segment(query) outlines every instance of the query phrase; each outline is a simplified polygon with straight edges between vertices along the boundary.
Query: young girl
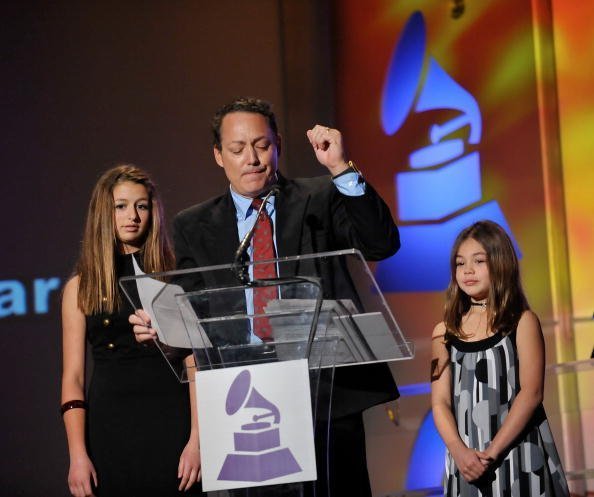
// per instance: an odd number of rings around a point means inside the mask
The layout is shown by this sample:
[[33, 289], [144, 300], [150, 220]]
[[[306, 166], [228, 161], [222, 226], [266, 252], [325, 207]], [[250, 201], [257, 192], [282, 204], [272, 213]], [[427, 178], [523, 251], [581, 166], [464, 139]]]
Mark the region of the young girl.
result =
[[[190, 402], [193, 390], [179, 383], [156, 347], [138, 344], [127, 318], [134, 310], [118, 290], [118, 277], [134, 274], [133, 257], [146, 272], [164, 271], [174, 267], [174, 259], [164, 227], [164, 217], [155, 186], [145, 172], [132, 165], [122, 165], [106, 171], [95, 186], [89, 207], [80, 255], [73, 278], [65, 286], [62, 305], [63, 339], [62, 412], [67, 434], [70, 462], [68, 485], [73, 496], [171, 496], [190, 488], [200, 475], [200, 463], [196, 417]], [[89, 343], [93, 358], [93, 369], [86, 400], [84, 392], [85, 363], [85, 340]]]
[[448, 496], [569, 496], [568, 487], [542, 404], [544, 376], [544, 341], [538, 318], [529, 308], [520, 283], [517, 257], [510, 239], [500, 226], [490, 221], [481, 221], [463, 230], [456, 239], [451, 255], [451, 280], [447, 290], [444, 320], [435, 327], [432, 338], [432, 357], [431, 374], [433, 414], [437, 428], [447, 447], [444, 493]]

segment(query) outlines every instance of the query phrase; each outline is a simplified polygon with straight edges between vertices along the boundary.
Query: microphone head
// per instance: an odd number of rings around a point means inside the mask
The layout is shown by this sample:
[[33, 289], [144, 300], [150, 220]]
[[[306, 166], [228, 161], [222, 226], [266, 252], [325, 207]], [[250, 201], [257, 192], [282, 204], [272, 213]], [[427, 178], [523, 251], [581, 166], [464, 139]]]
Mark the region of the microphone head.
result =
[[272, 185], [266, 196], [267, 197], [274, 194], [275, 195], [279, 193], [280, 191], [280, 186], [279, 188], [278, 184], [275, 184], [273, 185]]

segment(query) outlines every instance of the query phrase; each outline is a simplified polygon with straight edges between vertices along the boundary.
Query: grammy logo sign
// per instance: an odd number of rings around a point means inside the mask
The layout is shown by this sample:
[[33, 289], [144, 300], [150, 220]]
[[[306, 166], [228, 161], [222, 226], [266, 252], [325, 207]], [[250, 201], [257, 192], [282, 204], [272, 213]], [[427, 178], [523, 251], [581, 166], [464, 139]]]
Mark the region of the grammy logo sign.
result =
[[[500, 224], [514, 241], [513, 236], [503, 213], [495, 200], [483, 201], [479, 147], [482, 134], [482, 123], [480, 107], [475, 97], [446, 72], [431, 55], [426, 57], [426, 28], [423, 16], [418, 10], [411, 15], [396, 46], [387, 74], [383, 91], [381, 117], [382, 127], [388, 136], [394, 135], [411, 115], [431, 111], [436, 120], [417, 141], [426, 143], [408, 155], [408, 169], [395, 175], [398, 217], [400, 222], [401, 249], [395, 256], [379, 263], [375, 274], [382, 290], [390, 292], [437, 291], [445, 289], [449, 280], [449, 251], [458, 232], [465, 227], [480, 219], [490, 219]], [[519, 250], [514, 240], [515, 247], [519, 255]]]
[[317, 478], [309, 372], [307, 360], [291, 360], [236, 367], [199, 371], [196, 375], [196, 386], [202, 462], [203, 491], [209, 491], [292, 483], [311, 481]]
[[236, 414], [242, 409], [255, 409], [261, 413], [252, 415], [252, 422], [241, 424], [241, 431], [234, 433], [234, 453], [228, 454], [217, 479], [222, 480], [254, 481], [259, 482], [301, 471], [301, 468], [288, 448], [281, 448], [280, 434], [278, 426], [281, 419], [280, 413], [277, 407], [261, 395], [255, 388], [251, 387], [251, 375], [247, 369], [240, 372], [233, 382], [227, 394], [226, 413], [231, 416]]

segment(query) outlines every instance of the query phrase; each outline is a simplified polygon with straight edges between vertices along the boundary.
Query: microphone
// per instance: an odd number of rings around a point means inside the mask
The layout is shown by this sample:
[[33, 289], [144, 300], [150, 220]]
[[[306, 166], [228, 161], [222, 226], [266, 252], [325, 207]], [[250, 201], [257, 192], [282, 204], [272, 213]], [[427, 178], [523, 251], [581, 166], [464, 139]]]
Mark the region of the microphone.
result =
[[240, 243], [236, 251], [233, 263], [231, 269], [238, 280], [242, 284], [248, 284], [250, 280], [248, 270], [244, 264], [248, 261], [247, 250], [255, 232], [255, 230], [260, 214], [264, 208], [270, 196], [274, 194], [278, 194], [280, 190], [278, 186], [274, 185], [265, 196], [257, 212], [256, 219], [253, 225], [243, 238]]

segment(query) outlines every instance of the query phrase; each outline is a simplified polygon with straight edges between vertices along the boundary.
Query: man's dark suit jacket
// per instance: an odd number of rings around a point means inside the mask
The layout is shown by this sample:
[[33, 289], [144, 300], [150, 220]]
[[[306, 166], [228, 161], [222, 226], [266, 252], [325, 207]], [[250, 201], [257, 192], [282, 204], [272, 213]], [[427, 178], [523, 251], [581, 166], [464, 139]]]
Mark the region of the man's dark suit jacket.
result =
[[[290, 180], [279, 175], [278, 185], [280, 190], [275, 199], [275, 226], [277, 253], [281, 257], [355, 248], [361, 251], [367, 260], [380, 260], [392, 255], [399, 249], [399, 234], [387, 206], [370, 185], [366, 184], [366, 193], [361, 196], [345, 196], [339, 192], [329, 176]], [[178, 268], [182, 269], [232, 263], [239, 241], [236, 211], [230, 191], [211, 199], [180, 212], [174, 220], [174, 242]], [[399, 395], [388, 367], [384, 364], [336, 368], [332, 412], [334, 418], [362, 411], [371, 406], [394, 399]], [[323, 271], [325, 298], [350, 298], [353, 288], [344, 271], [338, 266]], [[230, 271], [228, 281], [204, 282], [207, 286], [234, 282]], [[247, 335], [236, 339], [230, 338], [229, 342], [248, 343]]]

